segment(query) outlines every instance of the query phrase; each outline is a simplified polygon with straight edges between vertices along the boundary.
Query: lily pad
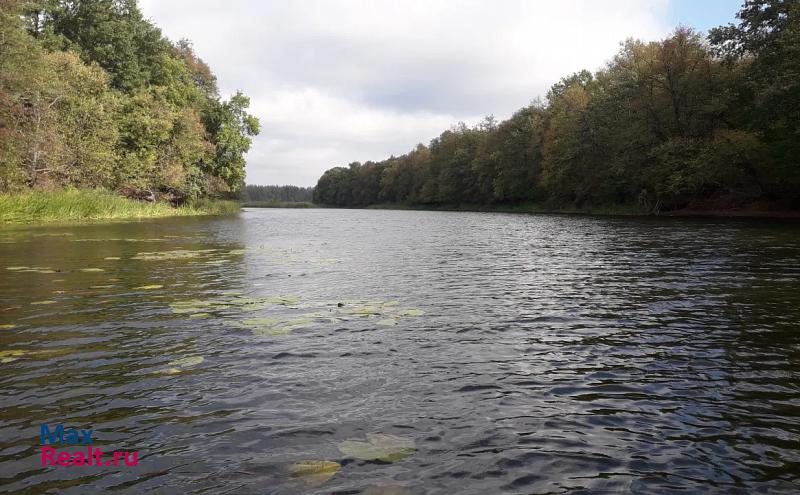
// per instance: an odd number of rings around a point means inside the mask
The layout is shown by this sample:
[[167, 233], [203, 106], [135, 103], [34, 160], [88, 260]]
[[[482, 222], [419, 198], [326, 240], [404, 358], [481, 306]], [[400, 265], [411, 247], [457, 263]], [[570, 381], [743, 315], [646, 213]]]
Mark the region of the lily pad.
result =
[[271, 327], [255, 328], [251, 330], [252, 334], [256, 336], [278, 336], [287, 335], [291, 334], [292, 330], [293, 329], [281, 326], [269, 326]]
[[320, 460], [303, 460], [293, 463], [289, 468], [292, 477], [301, 478], [307, 484], [313, 486], [320, 486], [332, 478], [341, 468], [340, 464], [332, 461]]
[[344, 455], [362, 460], [373, 461], [393, 462], [401, 460], [413, 455], [416, 451], [415, 444], [413, 439], [382, 433], [367, 433], [367, 441], [349, 440], [339, 443], [338, 448]]
[[83, 268], [79, 270], [82, 272], [90, 273], [97, 272], [104, 272], [105, 270], [101, 268], [91, 267], [89, 268]]
[[185, 368], [195, 366], [200, 364], [204, 362], [204, 357], [200, 356], [188, 356], [168, 363], [168, 365], [174, 367]]
[[6, 363], [15, 361], [26, 354], [28, 353], [23, 350], [7, 350], [3, 351], [0, 351], [0, 363]]
[[269, 318], [257, 318], [253, 319], [242, 320], [240, 324], [245, 327], [250, 329], [254, 336], [271, 336], [288, 335], [294, 330], [307, 327], [313, 324], [315, 320], [308, 318], [300, 318], [296, 319], [280, 320]]
[[202, 312], [214, 306], [219, 306], [214, 300], [205, 300], [193, 299], [195, 300], [177, 301], [169, 304], [174, 314], [188, 314]]
[[32, 302], [31, 305], [50, 305], [55, 304], [58, 302], [54, 300], [43, 300], [41, 301]]
[[17, 325], [15, 324], [0, 324], [0, 329], [12, 329], [17, 327]]
[[122, 259], [119, 257], [105, 257], [104, 260], [114, 260], [114, 261]]
[[6, 270], [17, 272], [33, 273], [37, 273], [50, 274], [57, 272], [49, 267], [38, 267], [16, 266], [12, 267], [7, 267]]
[[298, 304], [301, 300], [300, 297], [294, 296], [276, 296], [270, 297], [265, 299], [265, 302], [281, 305], [289, 306]]
[[211, 315], [209, 313], [202, 312], [200, 313], [191, 314], [188, 318], [195, 319], [202, 319], [209, 318]]
[[250, 319], [241, 320], [241, 324], [248, 327], [273, 326], [278, 324], [282, 321], [277, 319], [271, 318], [254, 318]]
[[366, 316], [381, 315], [382, 311], [381, 307], [376, 305], [368, 305], [350, 309], [347, 312], [354, 315], [362, 316]]
[[135, 290], [154, 290], [163, 288], [163, 285], [155, 284], [151, 285], [146, 285], [132, 288]]
[[195, 258], [206, 255], [216, 250], [215, 249], [201, 250], [191, 250], [180, 249], [176, 250], [159, 252], [139, 252], [133, 259], [138, 260], [155, 261], [170, 260]]
[[387, 326], [392, 326], [397, 325], [397, 320], [393, 318], [386, 318], [388, 319], [383, 319], [376, 322], [378, 324], [376, 325]]

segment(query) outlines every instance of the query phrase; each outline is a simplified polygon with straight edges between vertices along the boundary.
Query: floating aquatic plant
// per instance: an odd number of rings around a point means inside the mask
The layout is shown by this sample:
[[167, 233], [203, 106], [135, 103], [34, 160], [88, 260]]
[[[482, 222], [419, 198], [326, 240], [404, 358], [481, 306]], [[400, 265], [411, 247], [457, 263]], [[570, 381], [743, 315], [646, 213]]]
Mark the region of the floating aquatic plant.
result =
[[251, 330], [253, 335], [262, 336], [271, 336], [288, 335], [294, 330], [302, 328], [306, 328], [314, 323], [314, 320], [309, 318], [289, 319], [280, 320], [272, 318], [254, 318], [240, 321], [240, 325]]
[[154, 290], [163, 288], [163, 285], [155, 284], [151, 284], [153, 285], [146, 285], [132, 288], [135, 290]]
[[294, 463], [288, 468], [292, 477], [301, 478], [307, 484], [313, 486], [318, 486], [323, 484], [332, 478], [341, 468], [340, 464], [332, 461], [322, 460], [302, 460]]
[[23, 350], [5, 350], [0, 352], [0, 363], [7, 363], [15, 361], [26, 354], [28, 353]]
[[80, 271], [83, 272], [89, 273], [98, 272], [104, 272], [105, 270], [101, 268], [91, 267], [87, 268], [81, 268]]
[[344, 455], [362, 460], [373, 461], [393, 462], [398, 461], [413, 455], [416, 451], [415, 444], [413, 439], [382, 433], [367, 433], [367, 441], [349, 440], [339, 443], [338, 448]]
[[52, 349], [43, 349], [39, 350], [27, 349], [17, 349], [0, 351], [0, 363], [6, 363], [15, 361], [23, 357], [33, 356], [48, 357], [56, 357], [71, 353], [76, 350], [72, 348], [56, 348]]
[[57, 272], [49, 267], [36, 267], [16, 266], [11, 267], [7, 267], [6, 270], [17, 272], [30, 273], [37, 273], [50, 274]]
[[163, 370], [157, 373], [166, 374], [177, 374], [182, 373], [183, 369], [192, 367], [201, 364], [205, 359], [201, 356], [188, 356], [183, 358], [172, 361], [167, 364], [170, 368]]
[[216, 251], [216, 249], [188, 250], [183, 249], [158, 252], [139, 252], [133, 259], [140, 260], [154, 261], [171, 260], [196, 258]]
[[200, 364], [204, 362], [204, 357], [200, 356], [188, 356], [168, 363], [169, 366], [184, 368], [195, 366]]

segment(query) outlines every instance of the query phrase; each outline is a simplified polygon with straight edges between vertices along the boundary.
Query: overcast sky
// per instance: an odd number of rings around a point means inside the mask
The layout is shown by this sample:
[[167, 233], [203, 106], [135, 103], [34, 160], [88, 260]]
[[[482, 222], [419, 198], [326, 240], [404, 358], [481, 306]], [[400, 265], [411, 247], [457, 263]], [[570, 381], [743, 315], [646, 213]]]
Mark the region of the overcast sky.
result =
[[407, 152], [420, 142], [425, 143], [459, 120], [472, 125], [489, 113], [502, 120], [546, 91], [557, 79], [583, 68], [596, 70], [614, 55], [624, 38], [660, 39], [680, 23], [704, 30], [733, 20], [741, 0], [226, 0], [139, 0], [143, 11], [172, 39], [189, 38], [218, 77], [221, 92], [226, 96], [239, 88], [252, 98], [251, 112], [261, 119], [262, 129], [248, 156], [247, 182], [253, 184], [278, 184], [313, 185], [324, 170], [354, 161], [378, 160]]

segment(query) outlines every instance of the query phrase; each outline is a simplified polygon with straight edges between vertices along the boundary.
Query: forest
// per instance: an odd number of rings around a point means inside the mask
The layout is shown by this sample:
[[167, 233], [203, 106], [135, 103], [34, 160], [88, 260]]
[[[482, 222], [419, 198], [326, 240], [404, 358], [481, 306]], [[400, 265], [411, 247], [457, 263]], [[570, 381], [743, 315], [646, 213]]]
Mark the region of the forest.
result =
[[466, 205], [541, 204], [555, 208], [626, 204], [637, 211], [653, 213], [687, 209], [703, 210], [738, 209], [792, 210], [800, 208], [800, 3], [795, 0], [747, 0], [737, 15], [738, 23], [715, 28], [706, 36], [682, 26], [665, 39], [653, 42], [628, 39], [609, 63], [594, 73], [584, 70], [564, 78], [551, 87], [545, 99], [537, 99], [501, 123], [491, 116], [472, 127], [459, 122], [426, 145], [420, 144], [406, 154], [376, 162], [354, 163], [325, 171], [313, 192], [316, 204], [350, 207], [378, 204], [413, 205]]
[[238, 91], [228, 99], [221, 99], [214, 73], [195, 53], [190, 40], [169, 41], [154, 24], [144, 18], [135, 0], [0, 0], [0, 193], [24, 193], [31, 190], [102, 189], [152, 201], [157, 196], [188, 198], [238, 196], [244, 186], [245, 155], [259, 129], [258, 119], [247, 113], [249, 98]]
[[244, 200], [248, 202], [263, 202], [292, 203], [311, 202], [313, 199], [313, 187], [302, 187], [290, 185], [257, 185], [247, 184], [245, 189]]

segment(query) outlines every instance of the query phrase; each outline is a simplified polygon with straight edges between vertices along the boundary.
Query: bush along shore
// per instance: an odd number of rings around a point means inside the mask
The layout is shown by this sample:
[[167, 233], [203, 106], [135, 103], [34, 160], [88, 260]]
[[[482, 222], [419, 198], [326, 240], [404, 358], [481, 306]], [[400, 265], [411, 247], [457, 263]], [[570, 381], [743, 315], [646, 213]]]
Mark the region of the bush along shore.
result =
[[[0, 218], [4, 222], [39, 222], [135, 218], [213, 213], [235, 210], [236, 204], [208, 199], [241, 197], [244, 188], [245, 156], [260, 128], [259, 120], [248, 113], [250, 99], [240, 92], [221, 96], [214, 73], [195, 52], [189, 40], [170, 41], [142, 13], [135, 1], [50, 1], [0, 0], [0, 191], [1, 195]], [[119, 191], [117, 196], [103, 191]]]
[[66, 189], [54, 191], [33, 191], [9, 194], [0, 194], [0, 224], [74, 223], [119, 220], [130, 220], [165, 217], [232, 214], [240, 210], [239, 204], [234, 201], [202, 198], [191, 200], [177, 207], [168, 202], [151, 202], [127, 198], [105, 190]]

